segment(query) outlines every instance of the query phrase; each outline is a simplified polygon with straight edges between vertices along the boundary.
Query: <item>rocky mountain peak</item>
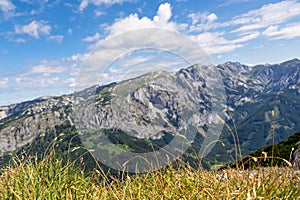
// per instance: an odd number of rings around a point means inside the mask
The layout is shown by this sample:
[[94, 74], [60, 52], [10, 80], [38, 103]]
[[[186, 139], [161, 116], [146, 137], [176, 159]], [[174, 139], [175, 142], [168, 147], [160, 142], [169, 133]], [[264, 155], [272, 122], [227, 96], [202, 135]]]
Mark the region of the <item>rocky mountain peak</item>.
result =
[[[225, 120], [230, 121], [233, 117], [237, 125], [237, 130], [241, 138], [241, 146], [250, 151], [265, 145], [269, 142], [273, 131], [277, 134], [274, 141], [279, 142], [300, 129], [300, 104], [300, 62], [297, 58], [280, 64], [270, 65], [259, 65], [251, 67], [237, 62], [229, 62], [216, 66], [208, 66], [194, 65], [174, 73], [151, 73], [130, 80], [103, 86], [95, 86], [76, 93], [72, 95], [66, 95], [58, 97], [45, 97], [26, 102], [0, 107], [0, 145], [3, 152], [12, 151], [30, 142], [39, 135], [54, 129], [58, 125], [73, 123], [74, 102], [81, 102], [83, 106], [78, 106], [78, 113], [86, 117], [86, 121], [82, 121], [83, 126], [90, 128], [94, 126], [109, 129], [117, 126], [125, 132], [133, 132], [133, 136], [139, 138], [149, 138], [153, 140], [163, 138], [165, 132], [182, 131], [184, 127], [189, 126], [198, 131], [203, 138], [206, 134], [206, 125], [215, 121], [211, 114], [211, 100], [221, 98], [226, 94], [227, 103], [219, 104], [220, 110], [224, 110]], [[217, 91], [221, 80], [226, 93], [212, 92], [216, 96], [210, 95], [211, 91]], [[224, 136], [223, 140], [230, 143], [230, 137]], [[127, 88], [134, 88], [132, 92], [125, 92]], [[228, 110], [232, 112], [229, 116]]]
[[293, 59], [285, 62], [284, 62], [279, 65], [283, 66], [295, 66], [300, 64], [300, 60], [296, 58]]

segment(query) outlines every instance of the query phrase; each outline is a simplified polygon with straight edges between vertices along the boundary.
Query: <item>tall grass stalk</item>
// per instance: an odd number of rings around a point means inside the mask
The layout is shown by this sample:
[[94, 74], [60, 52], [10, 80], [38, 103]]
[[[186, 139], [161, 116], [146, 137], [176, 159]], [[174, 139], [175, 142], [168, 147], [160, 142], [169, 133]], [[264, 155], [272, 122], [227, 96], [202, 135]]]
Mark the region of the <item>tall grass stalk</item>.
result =
[[171, 165], [167, 168], [146, 173], [133, 175], [124, 174], [123, 178], [110, 177], [110, 183], [105, 180], [101, 172], [96, 171], [91, 175], [87, 176], [83, 170], [71, 164], [66, 165], [60, 160], [50, 156], [41, 161], [37, 161], [34, 157], [24, 160], [23, 159], [15, 160], [15, 164], [2, 170], [0, 178], [0, 199], [75, 199], [133, 199], [227, 199], [298, 199], [300, 192], [299, 175], [289, 168], [261, 168], [249, 171], [243, 170], [228, 169], [219, 171], [206, 171], [201, 168], [197, 169], [191, 167], [187, 164], [181, 164], [175, 167]]
[[237, 144], [236, 137], [233, 131], [226, 121], [221, 118], [221, 117], [217, 115], [218, 120], [225, 125], [228, 130], [230, 133], [233, 139], [234, 145], [235, 157], [235, 161], [236, 169], [238, 169], [239, 168], [238, 163], [238, 159], [239, 161], [238, 155]]

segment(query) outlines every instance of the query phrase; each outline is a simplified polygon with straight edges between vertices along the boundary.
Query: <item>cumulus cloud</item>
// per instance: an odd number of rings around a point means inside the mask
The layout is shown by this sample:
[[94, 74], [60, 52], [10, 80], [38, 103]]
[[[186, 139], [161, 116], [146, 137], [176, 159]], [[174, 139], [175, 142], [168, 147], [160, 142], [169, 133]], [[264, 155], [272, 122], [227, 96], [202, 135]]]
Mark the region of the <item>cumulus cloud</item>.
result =
[[[142, 14], [133, 13], [126, 16], [116, 19], [110, 24], [102, 25], [104, 32], [101, 36], [98, 32], [83, 38], [83, 41], [92, 42], [90, 47], [93, 48], [102, 43], [106, 45], [99, 51], [95, 51], [90, 54], [76, 54], [69, 57], [56, 61], [42, 61], [37, 65], [33, 66], [25, 73], [15, 76], [16, 86], [21, 87], [34, 88], [38, 86], [50, 87], [75, 87], [78, 83], [84, 88], [89, 81], [94, 80], [93, 84], [99, 83], [99, 77], [103, 76], [109, 79], [124, 75], [128, 66], [150, 63], [151, 57], [143, 55], [138, 56], [133, 59], [125, 59], [113, 68], [101, 74], [101, 70], [96, 73], [93, 67], [103, 65], [104, 67], [112, 63], [126, 52], [135, 49], [132, 47], [141, 47], [151, 44], [157, 47], [175, 49], [181, 41], [174, 34], [171, 38], [169, 34], [154, 34], [148, 31], [142, 32], [143, 28], [153, 28], [170, 30], [175, 32], [177, 31], [190, 34], [186, 37], [193, 40], [198, 45], [189, 49], [182, 45], [181, 54], [187, 57], [194, 51], [193, 53], [199, 51], [199, 44], [209, 55], [216, 54], [218, 58], [222, 58], [221, 53], [230, 52], [243, 47], [250, 41], [263, 36], [271, 40], [290, 39], [300, 37], [300, 22], [293, 23], [300, 17], [300, 3], [295, 0], [287, 0], [276, 3], [267, 4], [258, 9], [252, 10], [244, 14], [233, 17], [232, 19], [224, 22], [216, 13], [203, 12], [188, 14], [191, 24], [177, 23], [172, 11], [172, 7], [170, 3], [164, 3], [159, 6], [154, 16], [142, 16]], [[35, 38], [39, 38], [43, 35], [47, 36], [47, 39], [62, 42], [64, 38], [63, 35], [50, 35], [51, 27], [47, 22], [34, 20], [28, 24], [15, 26], [15, 34], [27, 34]], [[91, 4], [96, 6], [105, 5], [120, 4], [128, 0], [81, 0], [79, 10], [82, 11]], [[8, 0], [0, 0], [0, 10], [3, 12], [14, 12], [15, 6]], [[83, 63], [92, 66], [82, 73], [86, 73], [87, 80], [83, 79], [78, 80], [74, 78], [80, 73], [79, 67]], [[176, 61], [156, 58], [153, 63], [165, 65], [178, 65], [181, 63]], [[134, 35], [124, 35], [122, 40], [115, 40], [113, 39], [122, 33], [135, 30], [141, 30], [140, 34]], [[12, 79], [0, 78], [0, 88], [12, 83]], [[105, 14], [97, 9], [93, 12], [97, 17]], [[73, 31], [70, 27], [66, 32], [71, 35]], [[25, 39], [16, 39], [16, 42], [25, 42]], [[262, 45], [252, 48], [257, 49], [265, 47]], [[231, 0], [234, 1], [245, 1], [243, 0]], [[226, 28], [222, 30], [219, 28]]]
[[[132, 14], [127, 17], [120, 19], [116, 20], [111, 26], [107, 26], [105, 29], [109, 32], [109, 36], [116, 35], [125, 32], [138, 29], [149, 28], [160, 28], [175, 31], [187, 30], [194, 33], [189, 35], [190, 38], [196, 42], [209, 54], [218, 54], [235, 50], [235, 49], [243, 47], [245, 42], [255, 39], [261, 35], [259, 31], [254, 31], [237, 35], [235, 39], [230, 40], [225, 37], [227, 33], [223, 32], [202, 32], [210, 27], [219, 25], [216, 23], [218, 16], [214, 13], [191, 13], [187, 16], [192, 20], [192, 25], [179, 24], [171, 20], [172, 16], [172, 8], [169, 3], [165, 3], [160, 5], [155, 16], [154, 15], [153, 19], [146, 17], [139, 17], [138, 14]], [[164, 43], [159, 37], [157, 40]], [[102, 41], [98, 42], [99, 45]], [[93, 48], [96, 46], [98, 45], [94, 45]]]
[[165, 23], [169, 21], [172, 15], [172, 11], [171, 6], [169, 3], [164, 3], [166, 4], [161, 4], [158, 9], [157, 14], [158, 15], [154, 16], [153, 21], [157, 22], [158, 23]]
[[[86, 68], [85, 74], [90, 74], [90, 77], [99, 76], [95, 72], [95, 66], [101, 67], [105, 67], [112, 61], [122, 55], [126, 52], [145, 47], [146, 46], [151, 46], [166, 49], [174, 49], [182, 46], [186, 42], [181, 40], [175, 33], [170, 35], [169, 32], [163, 31], [160, 29], [165, 29], [175, 31], [182, 29], [185, 25], [174, 23], [176, 22], [171, 21], [172, 15], [172, 8], [170, 3], [164, 3], [159, 6], [155, 16], [153, 18], [147, 17], [139, 17], [138, 14], [131, 14], [124, 18], [116, 19], [113, 24], [109, 26], [107, 24], [104, 28], [108, 34], [105, 38], [90, 46], [90, 49], [94, 49], [101, 44], [101, 48], [97, 48], [97, 50], [90, 54], [88, 59], [86, 60], [85, 64], [91, 66]], [[199, 46], [197, 46], [185, 51], [182, 55], [189, 53], [193, 50], [197, 49], [197, 50], [200, 55], [204, 52], [200, 52]], [[88, 80], [80, 80], [80, 85], [87, 86], [83, 84], [96, 84], [94, 83], [89, 83], [91, 78]], [[84, 41], [92, 41], [94, 37], [98, 39], [97, 34], [96, 35], [85, 38]], [[159, 30], [149, 30], [148, 28], [158, 28]], [[135, 59], [135, 61], [141, 62], [141, 59]], [[153, 31], [156, 31], [157, 34], [153, 34]], [[130, 32], [130, 31], [138, 30], [135, 32]], [[125, 33], [127, 34], [120, 34]]]
[[117, 19], [111, 26], [107, 26], [106, 29], [110, 34], [111, 35], [113, 35], [129, 31], [145, 28], [159, 28], [171, 30], [179, 30], [185, 26], [186, 25], [181, 25], [171, 21], [170, 20], [172, 16], [172, 9], [170, 4], [169, 3], [165, 3], [160, 5], [155, 16], [154, 15], [153, 19], [146, 17], [139, 17], [138, 14], [131, 14], [127, 17], [121, 19]]
[[15, 28], [15, 33], [18, 34], [27, 34], [34, 37], [34, 38], [38, 39], [40, 35], [41, 34], [45, 35], [49, 35], [51, 30], [51, 26], [49, 25], [44, 21], [37, 21], [35, 20], [26, 25], [20, 26], [21, 25], [16, 25]]
[[[211, 64], [210, 59], [199, 45], [198, 45], [189, 38], [181, 35], [174, 31], [172, 31], [155, 28], [156, 29], [140, 29], [109, 37], [100, 41], [98, 46], [91, 52], [86, 60], [85, 59], [84, 66], [80, 71], [81, 76], [78, 76], [78, 90], [94, 85], [99, 83], [99, 79], [101, 79], [101, 85], [112, 78], [116, 81], [123, 80], [124, 70], [121, 73], [117, 71], [110, 71], [109, 76], [102, 76], [104, 71], [108, 67], [112, 67], [113, 63], [126, 55], [132, 58], [132, 53], [137, 52], [143, 52], [143, 49], [154, 49], [154, 52], [158, 52], [162, 50], [179, 56], [183, 59], [176, 63], [168, 62], [168, 69], [177, 70], [179, 65], [183, 67], [187, 66], [186, 61], [191, 62], [188, 64], [195, 63]], [[123, 67], [127, 67], [126, 70], [133, 70], [129, 68], [135, 68], [141, 66], [141, 65], [145, 67], [151, 62], [151, 56], [146, 56], [145, 52], [141, 54], [146, 60], [141, 59], [141, 57], [135, 57], [133, 63], [127, 60], [125, 61], [132, 66], [123, 65], [122, 62], [115, 66], [119, 69]], [[151, 63], [159, 67], [164, 66], [163, 62], [166, 59], [162, 57], [160, 52], [159, 56]], [[146, 69], [155, 70], [154, 65]], [[144, 70], [143, 73], [150, 72]], [[186, 63], [182, 66], [182, 62]], [[109, 74], [106, 71], [105, 74]]]

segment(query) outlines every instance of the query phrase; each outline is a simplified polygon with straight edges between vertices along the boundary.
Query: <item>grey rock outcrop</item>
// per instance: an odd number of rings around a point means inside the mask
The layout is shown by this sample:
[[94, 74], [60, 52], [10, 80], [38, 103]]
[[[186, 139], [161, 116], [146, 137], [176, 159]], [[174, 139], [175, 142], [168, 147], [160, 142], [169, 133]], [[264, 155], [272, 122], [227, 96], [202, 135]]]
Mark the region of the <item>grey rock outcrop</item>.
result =
[[292, 161], [291, 159], [292, 165], [292, 167], [293, 169], [298, 171], [299, 169], [300, 171], [300, 141], [296, 143], [296, 147], [293, 151], [292, 156]]
[[[161, 130], [167, 130], [173, 127], [179, 130], [190, 124], [198, 128], [198, 132], [205, 138], [204, 126], [217, 120], [210, 115], [212, 98], [219, 99], [226, 98], [228, 103], [220, 103], [219, 108], [224, 111], [225, 120], [230, 121], [233, 117], [237, 126], [237, 130], [244, 153], [248, 153], [272, 142], [272, 137], [274, 132], [276, 143], [288, 138], [292, 134], [300, 130], [300, 60], [296, 59], [279, 64], [250, 66], [231, 62], [216, 66], [222, 77], [217, 77], [209, 66], [205, 67], [195, 65], [168, 75], [164, 72], [165, 77], [158, 82], [145, 84], [149, 76], [153, 78], [151, 74], [145, 75], [134, 79], [99, 87], [95, 86], [73, 95], [66, 95], [58, 97], [46, 97], [18, 104], [0, 107], [0, 155], [7, 151], [12, 151], [30, 142], [39, 135], [51, 130], [56, 126], [68, 122], [73, 123], [74, 102], [82, 105], [77, 107], [78, 114], [85, 117], [81, 122], [83, 127], [93, 128], [91, 127], [113, 128], [117, 125], [125, 130], [134, 130], [134, 137], [157, 139], [162, 137]], [[224, 84], [226, 96], [219, 96], [224, 94], [216, 92], [214, 97], [208, 93], [216, 89], [217, 80], [221, 78]], [[135, 81], [137, 86], [133, 92], [124, 96], [121, 91]], [[226, 142], [231, 143], [231, 136], [222, 138]], [[121, 98], [114, 99], [114, 94], [121, 95]], [[150, 123], [155, 121], [160, 123]]]

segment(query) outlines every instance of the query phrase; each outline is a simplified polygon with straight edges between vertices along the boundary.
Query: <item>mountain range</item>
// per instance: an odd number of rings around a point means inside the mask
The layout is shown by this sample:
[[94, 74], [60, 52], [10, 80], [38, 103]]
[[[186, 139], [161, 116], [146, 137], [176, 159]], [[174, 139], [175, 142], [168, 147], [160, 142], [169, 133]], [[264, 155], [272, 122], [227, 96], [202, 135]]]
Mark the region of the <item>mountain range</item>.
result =
[[[142, 75], [133, 79], [102, 86], [94, 86], [70, 95], [64, 95], [56, 97], [42, 97], [31, 101], [0, 107], [0, 146], [1, 164], [8, 162], [12, 155], [25, 154], [44, 154], [56, 138], [57, 140], [56, 149], [64, 155], [75, 152], [78, 146], [88, 146], [92, 148], [99, 148], [107, 145], [102, 152], [116, 154], [109, 144], [103, 144], [102, 135], [96, 133], [98, 128], [119, 148], [131, 152], [147, 152], [160, 149], [169, 144], [178, 135], [185, 135], [192, 145], [186, 148], [184, 158], [196, 161], [199, 154], [194, 152], [204, 152], [210, 144], [205, 143], [207, 136], [214, 135], [209, 141], [216, 142], [201, 163], [207, 168], [220, 164], [225, 164], [234, 160], [238, 145], [240, 155], [247, 155], [262, 147], [281, 142], [300, 129], [300, 60], [294, 59], [278, 64], [270, 64], [250, 66], [235, 62], [229, 62], [215, 66], [208, 66], [194, 65], [176, 72], [155, 72]], [[220, 121], [226, 124], [222, 130], [219, 126]], [[218, 120], [217, 116], [225, 121]]]

